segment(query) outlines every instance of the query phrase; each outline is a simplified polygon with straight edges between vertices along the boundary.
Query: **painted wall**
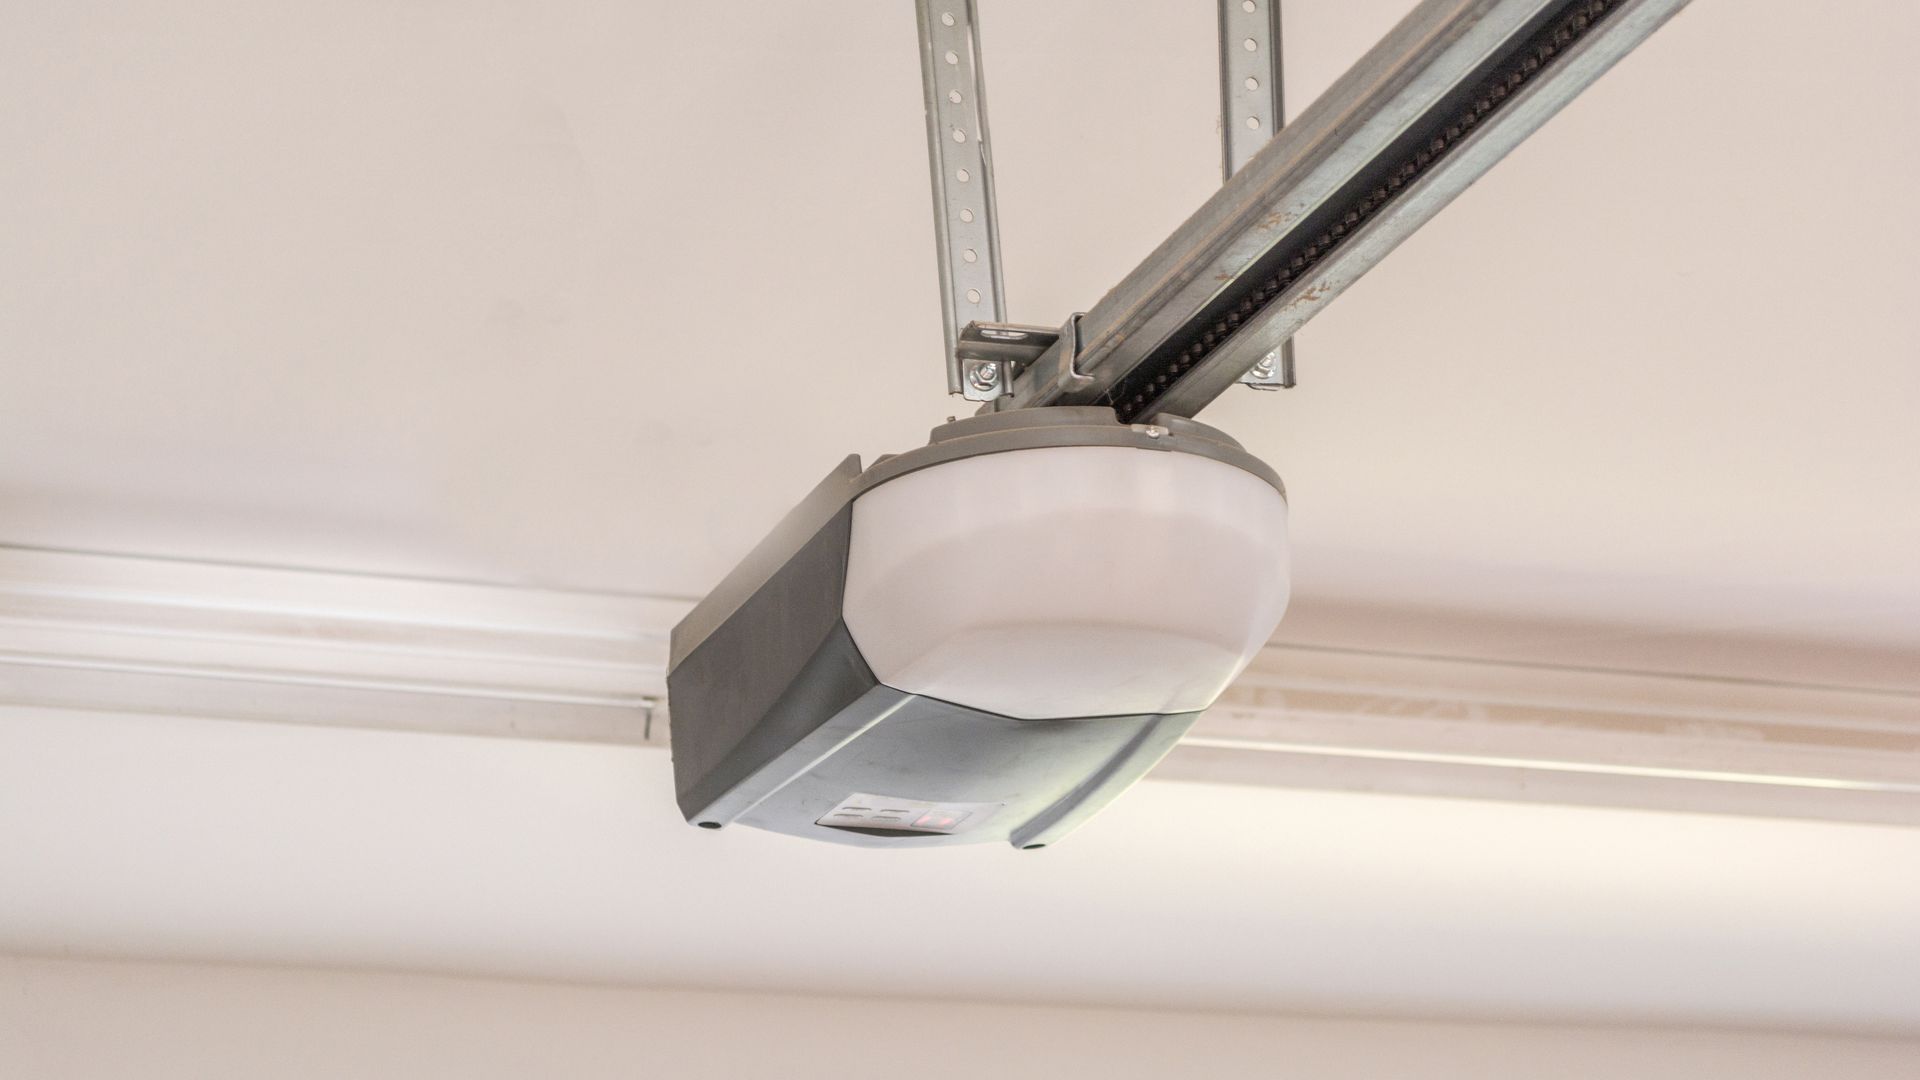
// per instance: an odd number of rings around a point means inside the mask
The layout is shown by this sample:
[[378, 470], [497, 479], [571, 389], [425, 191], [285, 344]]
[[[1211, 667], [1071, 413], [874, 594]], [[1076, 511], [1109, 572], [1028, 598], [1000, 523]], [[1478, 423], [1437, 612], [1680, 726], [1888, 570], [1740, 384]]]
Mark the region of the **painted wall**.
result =
[[1498, 1080], [1510, 1077], [1763, 1080], [1817, 1075], [1826, 1080], [1909, 1080], [1920, 1073], [1920, 1041], [1759, 1032], [1398, 1022], [744, 994], [471, 980], [419, 975], [0, 957], [0, 1073], [54, 1080], [62, 1078], [375, 1077], [642, 1077], [952, 1078], [1225, 1076]]

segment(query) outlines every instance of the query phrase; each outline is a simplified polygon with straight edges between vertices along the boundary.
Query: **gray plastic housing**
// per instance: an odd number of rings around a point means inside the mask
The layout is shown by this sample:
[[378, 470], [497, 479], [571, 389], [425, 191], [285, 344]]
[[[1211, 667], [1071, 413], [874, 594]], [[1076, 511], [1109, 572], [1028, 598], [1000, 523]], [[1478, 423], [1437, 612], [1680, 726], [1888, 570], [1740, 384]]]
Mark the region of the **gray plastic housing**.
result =
[[[928, 447], [879, 460], [863, 473], [857, 457], [846, 458], [674, 629], [668, 683], [677, 800], [688, 821], [712, 829], [737, 823], [802, 837], [870, 847], [924, 847], [999, 840], [1024, 849], [1047, 846], [1080, 824], [1160, 761], [1198, 714], [1014, 719], [896, 690], [876, 680], [841, 617], [854, 502], [864, 491], [908, 472], [978, 454], [1055, 446], [1110, 445], [1207, 456], [1248, 470], [1282, 491], [1278, 475], [1223, 434], [1188, 419], [1121, 425], [1107, 407], [1059, 407], [975, 416], [936, 428]], [[965, 805], [974, 809], [965, 827], [955, 832], [839, 827], [819, 822], [857, 792], [913, 803]]]

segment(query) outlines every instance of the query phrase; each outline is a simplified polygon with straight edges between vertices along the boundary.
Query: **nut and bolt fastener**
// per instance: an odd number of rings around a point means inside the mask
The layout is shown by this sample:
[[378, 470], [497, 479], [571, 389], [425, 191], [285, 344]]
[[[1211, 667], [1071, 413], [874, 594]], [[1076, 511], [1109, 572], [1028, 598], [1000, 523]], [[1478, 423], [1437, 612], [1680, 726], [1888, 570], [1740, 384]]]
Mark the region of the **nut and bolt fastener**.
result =
[[1261, 360], [1253, 366], [1249, 373], [1253, 378], [1266, 379], [1273, 377], [1275, 373], [1275, 358], [1270, 355]]
[[980, 391], [989, 391], [998, 388], [1000, 381], [998, 367], [992, 363], [980, 363], [972, 366], [968, 373], [968, 381], [973, 388]]

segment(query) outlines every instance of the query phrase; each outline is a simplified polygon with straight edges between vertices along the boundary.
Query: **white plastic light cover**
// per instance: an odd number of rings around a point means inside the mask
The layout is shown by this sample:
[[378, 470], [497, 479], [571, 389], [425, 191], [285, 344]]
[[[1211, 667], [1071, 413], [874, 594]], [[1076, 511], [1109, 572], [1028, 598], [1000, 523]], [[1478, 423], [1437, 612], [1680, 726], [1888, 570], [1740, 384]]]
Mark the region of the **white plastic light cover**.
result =
[[1014, 718], [1035, 719], [1189, 712], [1207, 708], [1268, 640], [1285, 610], [1289, 587], [1285, 499], [1271, 484], [1242, 469], [1198, 454], [1118, 447], [1068, 446], [989, 453], [919, 469], [867, 491], [854, 504], [844, 607], [846, 626], [877, 679], [896, 689]]

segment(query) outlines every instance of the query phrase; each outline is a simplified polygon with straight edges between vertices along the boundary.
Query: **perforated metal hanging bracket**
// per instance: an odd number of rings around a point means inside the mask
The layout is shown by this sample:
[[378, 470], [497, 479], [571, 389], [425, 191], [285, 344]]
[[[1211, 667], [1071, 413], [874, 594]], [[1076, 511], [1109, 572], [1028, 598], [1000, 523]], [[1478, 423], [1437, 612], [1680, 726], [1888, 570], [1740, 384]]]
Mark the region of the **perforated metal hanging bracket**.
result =
[[[1281, 17], [1280, 0], [1218, 0], [1219, 21], [1223, 179], [1229, 179], [1265, 145], [1284, 123]], [[1262, 390], [1277, 390], [1294, 386], [1294, 345], [1290, 338], [1252, 367], [1240, 380], [1243, 385]]]
[[[1237, 153], [1246, 136], [1224, 139], [1223, 158], [1233, 175], [1172, 234], [1033, 360], [962, 360], [959, 329], [974, 322], [1027, 333], [992, 319], [956, 317], [989, 301], [996, 317], [1001, 299], [989, 188], [972, 191], [972, 206], [953, 198], [951, 151], [973, 140], [978, 182], [990, 181], [971, 5], [947, 10], [920, 0], [923, 64], [941, 248], [950, 386], [996, 411], [1064, 405], [1107, 405], [1123, 418], [1192, 415], [1251, 373], [1261, 385], [1291, 385], [1286, 345], [1300, 327], [1682, 8], [1689, 0], [1423, 0], [1292, 123], [1280, 129], [1278, 26], [1268, 0], [1228, 0], [1221, 6], [1223, 125], [1269, 136]], [[954, 269], [987, 260], [986, 287], [964, 285]], [[955, 222], [973, 226], [982, 247], [965, 247]], [[1235, 51], [1262, 62], [1242, 72], [1227, 60]], [[977, 107], [971, 130], [964, 116], [943, 111], [972, 102]], [[1266, 87], [1266, 103], [1237, 97]]]
[[940, 273], [949, 392], [963, 394], [968, 400], [991, 401], [1009, 392], [1015, 365], [1012, 360], [978, 352], [962, 358], [962, 331], [971, 324], [1001, 325], [1004, 301], [979, 41], [973, 0], [916, 0], [924, 99]]
[[[1061, 337], [1056, 329], [1003, 323], [1004, 299], [977, 16], [973, 0], [916, 0], [949, 388], [973, 401], [995, 402], [1011, 391], [1013, 380]], [[1219, 0], [1223, 170], [1229, 178], [1269, 140], [1283, 121], [1278, 0]], [[1293, 386], [1293, 355], [1290, 341], [1256, 365], [1241, 381], [1260, 390]]]

